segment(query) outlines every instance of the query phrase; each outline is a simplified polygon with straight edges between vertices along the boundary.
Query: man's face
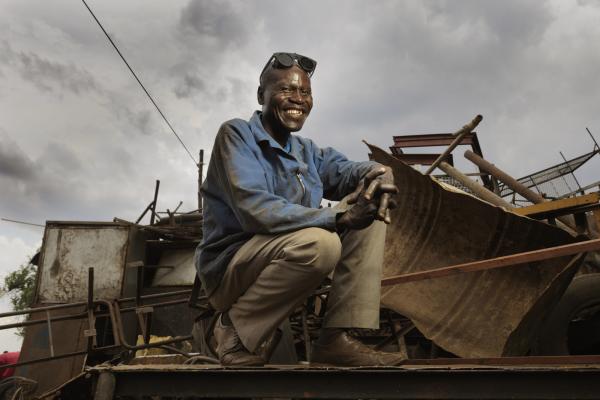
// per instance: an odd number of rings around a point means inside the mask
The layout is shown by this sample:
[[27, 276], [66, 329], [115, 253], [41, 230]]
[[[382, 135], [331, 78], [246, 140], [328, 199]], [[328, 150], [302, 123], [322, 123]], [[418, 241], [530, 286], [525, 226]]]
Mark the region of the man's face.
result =
[[310, 79], [305, 71], [294, 65], [293, 67], [285, 69], [274, 69], [270, 70], [265, 78], [263, 85], [261, 99], [261, 89], [259, 89], [259, 103], [263, 104], [262, 111], [262, 117], [263, 125], [268, 132], [272, 135], [278, 136], [298, 131], [301, 129], [312, 108], [313, 102], [311, 91]]

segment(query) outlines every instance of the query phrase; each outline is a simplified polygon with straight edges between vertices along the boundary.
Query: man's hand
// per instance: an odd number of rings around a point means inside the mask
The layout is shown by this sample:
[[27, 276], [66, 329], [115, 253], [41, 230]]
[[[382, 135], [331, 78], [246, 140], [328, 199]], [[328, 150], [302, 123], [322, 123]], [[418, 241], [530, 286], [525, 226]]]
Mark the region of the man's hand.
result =
[[395, 208], [396, 204], [391, 195], [398, 193], [398, 189], [394, 184], [394, 180], [392, 171], [389, 167], [379, 166], [372, 169], [359, 184], [354, 192], [347, 197], [347, 204], [354, 204], [354, 206], [345, 213], [338, 217], [338, 225], [351, 229], [362, 229], [368, 226], [375, 219], [383, 221], [388, 224], [392, 222], [391, 221], [389, 210]]
[[394, 177], [391, 168], [384, 166], [377, 166], [367, 173], [364, 179], [360, 181], [355, 191], [349, 195], [347, 200], [348, 204], [355, 204], [361, 196], [370, 201], [375, 201], [378, 205], [378, 210], [375, 218], [389, 224], [391, 221], [389, 210], [396, 207], [396, 203], [391, 196], [400, 192], [394, 182]]
[[375, 202], [367, 200], [363, 195], [358, 195], [354, 201], [354, 205], [342, 214], [338, 214], [336, 225], [336, 230], [341, 231], [348, 229], [352, 229], [359, 230], [367, 227], [376, 219], [378, 208]]

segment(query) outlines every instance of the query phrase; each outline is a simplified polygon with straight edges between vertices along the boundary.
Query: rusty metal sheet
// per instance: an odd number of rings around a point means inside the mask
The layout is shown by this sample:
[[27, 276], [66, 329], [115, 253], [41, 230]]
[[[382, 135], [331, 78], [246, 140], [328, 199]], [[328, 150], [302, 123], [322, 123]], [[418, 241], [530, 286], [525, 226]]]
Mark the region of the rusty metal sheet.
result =
[[[77, 319], [51, 322], [50, 331], [47, 324], [32, 325], [26, 328], [19, 361], [23, 362], [58, 355], [86, 350], [87, 340], [84, 336], [84, 331], [87, 327], [87, 319]], [[85, 363], [86, 355], [75, 356], [16, 367], [15, 374], [34, 380], [38, 383], [35, 394], [38, 395], [58, 386], [81, 373]], [[81, 313], [86, 309], [82, 306], [65, 309], [48, 311], [50, 316], [76, 315]], [[46, 312], [36, 312], [31, 315], [31, 320], [44, 319], [48, 318]], [[52, 341], [52, 351], [50, 345]]]
[[103, 224], [47, 223], [41, 255], [37, 301], [41, 303], [57, 303], [83, 301], [87, 299], [87, 282], [88, 268], [93, 267], [95, 275], [94, 295], [98, 298], [111, 299], [118, 298], [121, 293], [128, 241], [129, 227], [117, 224]]
[[[577, 256], [560, 258], [501, 269], [470, 273], [386, 287], [382, 290], [382, 305], [409, 317], [423, 334], [446, 350], [462, 357], [487, 357], [516, 356], [525, 354], [536, 335], [544, 315], [552, 309], [570, 282], [582, 258]], [[370, 146], [375, 160], [392, 168], [400, 192], [397, 198], [399, 206], [392, 213], [392, 223], [388, 228], [384, 261], [384, 277], [426, 270], [575, 242], [575, 238], [563, 230], [550, 225], [511, 213], [457, 190], [447, 190], [432, 178], [424, 175], [376, 147]]]

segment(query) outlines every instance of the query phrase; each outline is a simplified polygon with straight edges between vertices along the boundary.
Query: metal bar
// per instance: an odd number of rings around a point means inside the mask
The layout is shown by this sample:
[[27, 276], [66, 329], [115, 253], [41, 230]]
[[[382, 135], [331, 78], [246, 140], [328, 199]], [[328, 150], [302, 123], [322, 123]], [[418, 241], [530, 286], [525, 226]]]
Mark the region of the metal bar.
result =
[[204, 155], [204, 150], [200, 149], [199, 153], [198, 172], [198, 194], [197, 192], [198, 199], [197, 197], [198, 203], [198, 209], [201, 213], [201, 211], [203, 207], [203, 202], [201, 193], [201, 189], [203, 178]]
[[[402, 161], [407, 164], [412, 165], [418, 164], [419, 165], [431, 165], [439, 158], [440, 154], [433, 154], [411, 153], [403, 153], [401, 154], [394, 154], [394, 157]], [[453, 159], [452, 154], [448, 154], [443, 160], [447, 162], [452, 165], [453, 163]]]
[[440, 169], [453, 178], [459, 181], [463, 184], [479, 197], [488, 202], [497, 206], [503, 207], [509, 210], [513, 209], [513, 206], [497, 195], [473, 180], [454, 167], [443, 161], [439, 165]]
[[153, 203], [149, 203], [148, 205], [138, 218], [136, 219], [135, 224], [138, 224], [143, 218], [146, 214], [151, 208]]
[[600, 202], [600, 193], [591, 193], [585, 195], [564, 199], [550, 201], [525, 207], [517, 208], [513, 210], [514, 213], [527, 216], [554, 211], [563, 210], [567, 210], [570, 208], [586, 205], [595, 204]]
[[[46, 322], [46, 319], [36, 319], [10, 324], [0, 325], [0, 330], [16, 328], [21, 327], [34, 325]], [[85, 311], [79, 314], [69, 315], [62, 315], [53, 317], [53, 321], [56, 322], [67, 320], [81, 319], [87, 317], [87, 313]], [[179, 299], [170, 301], [146, 305], [157, 308], [170, 306], [179, 304], [183, 304], [187, 302], [187, 299]], [[138, 307], [126, 307], [121, 309], [122, 312], [131, 312], [135, 311]], [[108, 314], [102, 313], [95, 316], [98, 317], [105, 317], [110, 315]], [[95, 302], [100, 302], [103, 300], [98, 300]]]
[[114, 368], [110, 370], [117, 378], [115, 396], [158, 396], [208, 398], [312, 398], [345, 399], [367, 398], [372, 399], [466, 399], [564, 399], [568, 398], [597, 399], [600, 392], [600, 368], [589, 369], [577, 368], [572, 370], [523, 368], [517, 370], [504, 368], [479, 370], [466, 368], [460, 370], [441, 368], [407, 369], [394, 368], [376, 369], [276, 369], [266, 368], [226, 369], [192, 368], [165, 371], [145, 369], [120, 370]]
[[482, 119], [482, 115], [477, 115], [474, 119], [467, 124], [462, 127], [461, 129], [454, 133], [455, 138], [451, 144], [447, 148], [431, 165], [426, 171], [424, 175], [428, 175], [436, 169], [440, 162], [442, 162], [462, 141], [465, 136], [475, 129]]
[[48, 338], [50, 353], [51, 357], [54, 357], [54, 349], [52, 332], [51, 319], [50, 313], [47, 309], [46, 314], [47, 320], [46, 318], [47, 324]]
[[[535, 204], [542, 203], [546, 201], [542, 196], [534, 192], [519, 182], [511, 176], [486, 160], [469, 150], [464, 153], [464, 157], [471, 161], [479, 167], [503, 182], [513, 190], [528, 200]], [[572, 218], [562, 217], [558, 219], [570, 228], [574, 229], [574, 223]]]
[[[393, 136], [394, 143], [394, 147], [401, 149], [405, 148], [424, 147], [433, 147], [446, 146], [450, 145], [455, 138], [453, 133], [436, 133], [432, 134], [425, 134], [409, 135]], [[474, 145], [475, 133], [471, 131], [463, 140], [463, 145]]]
[[151, 207], [152, 213], [150, 219], [150, 225], [153, 225], [155, 221], [155, 216], [157, 216], [156, 212], [157, 204], [157, 200], [160, 184], [160, 180], [156, 180], [156, 182], [154, 196], [152, 204], [152, 209]]
[[589, 128], [586, 127], [586, 129], [588, 133], [592, 139], [595, 145], [594, 148], [595, 151], [596, 149], [597, 148], [599, 152], [600, 150], [600, 146], [593, 135], [592, 134], [589, 129]]
[[393, 276], [382, 279], [382, 286], [388, 286], [397, 284], [441, 277], [457, 274], [471, 272], [508, 267], [521, 264], [549, 259], [591, 251], [595, 251], [600, 250], [600, 238], [586, 241], [515, 254], [489, 259], [465, 263], [436, 269]]
[[52, 310], [70, 308], [80, 306], [85, 306], [87, 302], [79, 302], [77, 303], [65, 304], [49, 306], [45, 306], [43, 307], [26, 309], [18, 311], [13, 311], [0, 314], [0, 318], [8, 317], [12, 316], [23, 315], [31, 313], [44, 311], [48, 310]]
[[584, 365], [596, 365], [600, 366], [600, 355], [581, 355], [577, 356], [570, 355], [566, 356], [531, 356], [509, 357], [481, 358], [448, 358], [426, 359], [417, 359], [407, 360], [402, 366], [417, 365], [460, 365], [464, 366], [473, 365], [500, 366], [502, 365], [511, 366], [522, 366], [526, 365], [530, 366], [553, 365], [561, 366]]

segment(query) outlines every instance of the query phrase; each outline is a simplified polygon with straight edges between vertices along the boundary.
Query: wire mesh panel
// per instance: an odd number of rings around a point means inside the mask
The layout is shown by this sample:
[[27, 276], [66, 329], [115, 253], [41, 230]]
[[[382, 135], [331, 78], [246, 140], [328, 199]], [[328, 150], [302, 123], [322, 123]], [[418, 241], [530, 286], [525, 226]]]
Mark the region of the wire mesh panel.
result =
[[[572, 173], [592, 158], [592, 157], [600, 152], [599, 150], [595, 150], [562, 163], [553, 166], [527, 176], [518, 179], [518, 182], [531, 189], [539, 193], [548, 197], [559, 197], [565, 194], [573, 192], [578, 189], [578, 185]], [[499, 188], [501, 197], [513, 196], [514, 192], [511, 188], [501, 182]]]

